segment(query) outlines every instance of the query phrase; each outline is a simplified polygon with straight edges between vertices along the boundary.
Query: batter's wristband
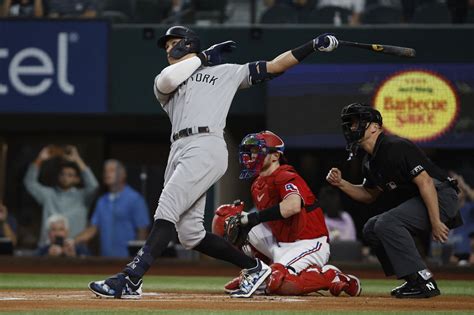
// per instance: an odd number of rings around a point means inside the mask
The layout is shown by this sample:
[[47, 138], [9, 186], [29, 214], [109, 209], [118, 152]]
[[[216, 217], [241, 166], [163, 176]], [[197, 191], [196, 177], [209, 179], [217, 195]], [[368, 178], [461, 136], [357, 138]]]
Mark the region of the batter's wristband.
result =
[[314, 52], [315, 52], [314, 47], [313, 40], [310, 41], [292, 50], [291, 51], [291, 52], [296, 59], [300, 62], [304, 59], [309, 55]]
[[202, 52], [201, 52], [197, 54], [197, 57], [201, 60], [201, 64], [204, 66], [207, 66], [208, 64], [207, 58], [205, 54]]

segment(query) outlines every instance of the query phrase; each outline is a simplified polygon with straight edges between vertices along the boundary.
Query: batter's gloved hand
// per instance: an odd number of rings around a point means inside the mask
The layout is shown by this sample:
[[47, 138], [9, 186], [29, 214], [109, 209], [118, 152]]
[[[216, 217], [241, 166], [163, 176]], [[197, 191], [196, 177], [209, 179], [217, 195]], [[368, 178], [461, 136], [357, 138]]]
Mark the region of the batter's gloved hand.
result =
[[249, 214], [245, 212], [241, 212], [226, 219], [224, 226], [224, 238], [236, 246], [240, 248], [247, 242], [248, 234], [253, 227], [259, 223], [252, 219], [251, 215], [249, 221]]
[[236, 48], [236, 43], [231, 40], [216, 44], [201, 52], [198, 55], [202, 62], [202, 65], [207, 66], [213, 66], [221, 64], [224, 60], [223, 56], [225, 53], [229, 53]]
[[318, 37], [313, 40], [313, 46], [314, 50], [317, 50], [325, 52], [330, 52], [334, 50], [338, 47], [338, 41], [334, 35], [330, 33], [325, 33], [318, 36]]

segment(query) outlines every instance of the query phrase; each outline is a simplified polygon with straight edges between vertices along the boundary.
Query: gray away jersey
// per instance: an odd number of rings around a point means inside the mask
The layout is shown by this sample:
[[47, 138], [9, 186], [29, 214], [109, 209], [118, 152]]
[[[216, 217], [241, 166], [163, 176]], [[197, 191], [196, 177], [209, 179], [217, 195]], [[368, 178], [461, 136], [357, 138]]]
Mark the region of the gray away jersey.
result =
[[182, 129], [191, 127], [208, 126], [213, 130], [224, 130], [227, 115], [232, 101], [238, 88], [246, 88], [251, 85], [249, 75], [249, 68], [248, 64], [241, 65], [233, 64], [223, 64], [212, 67], [200, 67], [171, 94], [165, 95], [158, 92], [156, 88], [156, 80], [159, 78], [160, 74], [155, 78], [154, 91], [155, 95], [170, 118], [172, 125], [172, 135]]

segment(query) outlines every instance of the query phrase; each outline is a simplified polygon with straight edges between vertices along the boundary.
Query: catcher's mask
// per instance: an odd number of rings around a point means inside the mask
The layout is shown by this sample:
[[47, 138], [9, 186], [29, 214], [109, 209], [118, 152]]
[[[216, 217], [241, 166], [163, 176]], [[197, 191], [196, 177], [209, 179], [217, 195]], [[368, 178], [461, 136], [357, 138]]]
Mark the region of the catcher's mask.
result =
[[239, 178], [242, 179], [250, 179], [259, 174], [263, 166], [266, 155], [277, 152], [280, 153], [280, 163], [282, 164], [286, 163], [283, 153], [284, 153], [284, 142], [280, 137], [270, 131], [262, 131], [262, 132], [250, 134], [244, 137], [239, 147], [239, 162], [242, 168]]
[[196, 53], [200, 52], [200, 40], [196, 33], [190, 29], [186, 27], [182, 26], [173, 26], [167, 30], [165, 34], [158, 39], [157, 44], [158, 48], [166, 49], [166, 43], [169, 39], [174, 38], [182, 38], [169, 52], [169, 56], [175, 59], [179, 59], [186, 55], [190, 53]]
[[349, 160], [356, 155], [361, 140], [364, 136], [366, 130], [371, 122], [374, 122], [382, 126], [382, 117], [379, 111], [365, 104], [357, 103], [353, 103], [344, 107], [341, 113], [342, 127], [343, 133], [347, 143], [346, 148], [350, 153]]

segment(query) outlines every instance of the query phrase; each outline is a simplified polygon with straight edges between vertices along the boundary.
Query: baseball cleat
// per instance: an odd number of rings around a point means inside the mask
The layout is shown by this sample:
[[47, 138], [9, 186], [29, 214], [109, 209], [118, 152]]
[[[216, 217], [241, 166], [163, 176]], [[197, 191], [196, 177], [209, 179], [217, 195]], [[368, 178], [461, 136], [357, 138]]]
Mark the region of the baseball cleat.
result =
[[408, 283], [406, 282], [405, 281], [402, 285], [398, 286], [391, 290], [391, 296], [396, 296], [398, 292], [404, 288]]
[[338, 296], [343, 292], [343, 290], [349, 286], [348, 282], [344, 281], [334, 281], [336, 282], [332, 282], [329, 287], [329, 291], [331, 294], [332, 295], [337, 297]]
[[234, 298], [249, 298], [264, 282], [270, 275], [272, 271], [270, 267], [264, 263], [257, 259], [257, 266], [253, 268], [249, 269], [243, 269], [241, 272], [240, 281], [240, 285], [238, 290], [231, 293], [230, 292], [230, 296]]
[[440, 291], [438, 288], [436, 283], [433, 278], [427, 280], [408, 283], [398, 290], [396, 291], [395, 296], [397, 298], [428, 298], [440, 295]]
[[334, 296], [339, 296], [343, 291], [350, 296], [359, 296], [362, 290], [360, 282], [358, 278], [352, 275], [347, 275], [343, 273], [338, 273], [338, 274], [330, 285], [329, 289], [330, 293]]
[[110, 298], [135, 299], [141, 298], [143, 282], [141, 278], [137, 283], [133, 283], [133, 282], [125, 273], [120, 273], [104, 280], [98, 281], [89, 282], [88, 286], [91, 291], [99, 297]]
[[351, 296], [360, 296], [362, 289], [360, 282], [360, 280], [356, 277], [352, 275], [347, 275], [350, 279], [348, 283], [349, 284], [348, 287], [344, 288], [343, 291], [347, 294]]

